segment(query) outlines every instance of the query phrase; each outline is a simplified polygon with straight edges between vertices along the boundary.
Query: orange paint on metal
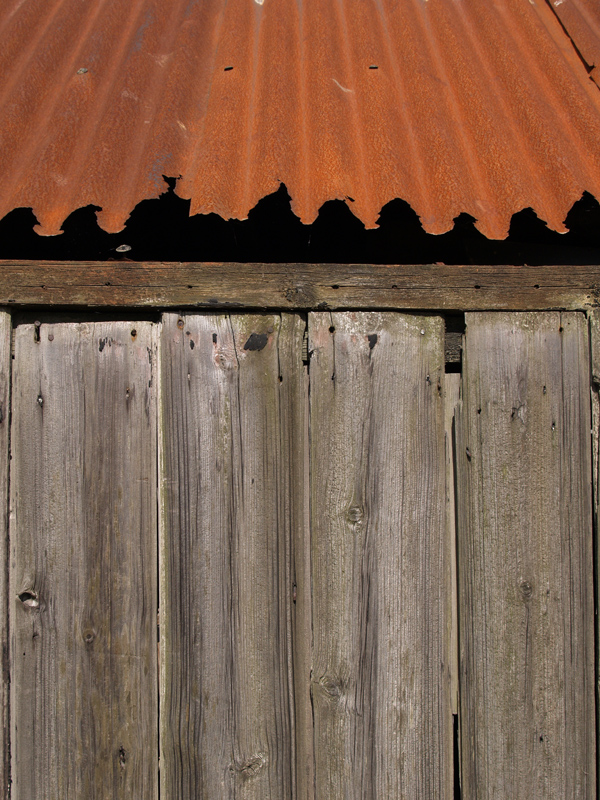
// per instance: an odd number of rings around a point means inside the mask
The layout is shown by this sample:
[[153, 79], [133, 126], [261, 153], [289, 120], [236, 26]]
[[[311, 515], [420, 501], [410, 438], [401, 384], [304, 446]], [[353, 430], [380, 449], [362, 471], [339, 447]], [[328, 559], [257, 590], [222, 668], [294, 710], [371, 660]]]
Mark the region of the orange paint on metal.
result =
[[167, 189], [162, 176], [181, 176], [175, 191], [191, 201], [191, 212], [243, 219], [261, 198], [286, 184], [294, 212], [306, 223], [312, 222], [327, 199], [342, 198], [367, 227], [375, 227], [381, 207], [396, 197], [409, 201], [429, 233], [447, 232], [462, 211], [475, 217], [479, 229], [490, 238], [505, 238], [513, 214], [529, 206], [555, 230], [564, 231], [565, 214], [585, 190], [600, 198], [600, 93], [581, 58], [593, 67], [600, 59], [600, 15], [597, 0], [361, 0], [129, 0], [3, 0], [0, 11], [0, 218], [15, 207], [32, 207], [44, 235], [56, 234], [71, 211], [92, 204], [99, 207], [98, 221], [106, 231], [121, 231], [134, 205]]

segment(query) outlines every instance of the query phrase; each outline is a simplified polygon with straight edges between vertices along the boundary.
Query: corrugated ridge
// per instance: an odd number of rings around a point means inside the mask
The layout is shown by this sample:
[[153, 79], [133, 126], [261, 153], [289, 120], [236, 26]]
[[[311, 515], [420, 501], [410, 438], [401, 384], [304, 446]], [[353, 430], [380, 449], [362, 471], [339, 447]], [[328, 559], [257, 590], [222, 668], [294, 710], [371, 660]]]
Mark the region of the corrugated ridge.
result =
[[32, 207], [44, 234], [55, 234], [71, 211], [90, 204], [97, 206], [100, 226], [111, 232], [121, 230], [134, 205], [165, 190], [163, 175], [178, 177], [177, 194], [191, 200], [191, 213], [214, 213], [243, 220], [260, 199], [285, 183], [301, 221], [311, 223], [326, 200], [342, 198], [368, 227], [375, 227], [381, 207], [398, 196], [411, 204], [429, 233], [446, 232], [460, 213], [469, 213], [488, 238], [505, 238], [513, 214], [529, 206], [555, 230], [563, 231], [567, 212], [584, 191], [600, 197], [600, 93], [588, 74], [600, 54], [600, 12], [594, 0], [508, 0], [494, 5], [484, 0], [364, 0], [177, 0], [169, 4], [155, 0], [95, 0], [84, 5], [76, 0], [5, 0], [0, 19], [0, 169], [4, 178], [0, 192], [0, 217], [16, 207]]
[[600, 6], [596, 0], [545, 0], [559, 19], [577, 51], [590, 71], [600, 66]]

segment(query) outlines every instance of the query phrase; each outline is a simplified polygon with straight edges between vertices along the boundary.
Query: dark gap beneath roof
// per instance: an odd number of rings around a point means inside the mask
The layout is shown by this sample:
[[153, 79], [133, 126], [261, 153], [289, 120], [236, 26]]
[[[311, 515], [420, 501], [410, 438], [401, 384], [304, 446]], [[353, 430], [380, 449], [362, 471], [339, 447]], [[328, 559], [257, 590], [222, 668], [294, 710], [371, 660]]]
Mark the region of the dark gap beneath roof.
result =
[[169, 190], [157, 199], [141, 202], [133, 211], [124, 231], [118, 234], [108, 234], [99, 228], [93, 206], [77, 210], [64, 222], [62, 236], [41, 237], [32, 230], [36, 221], [31, 209], [17, 209], [0, 221], [0, 258], [40, 260], [105, 260], [125, 258], [136, 261], [197, 261], [413, 264], [423, 263], [513, 265], [600, 264], [600, 204], [587, 193], [573, 206], [565, 222], [571, 231], [562, 235], [551, 231], [530, 209], [513, 216], [509, 237], [503, 241], [487, 240], [474, 226], [474, 220], [465, 214], [459, 216], [452, 232], [437, 236], [425, 233], [414, 211], [403, 200], [393, 200], [382, 209], [379, 228], [367, 231], [343, 201], [325, 203], [313, 225], [303, 225], [291, 210], [289, 195], [284, 186], [258, 203], [246, 221], [225, 220], [214, 214], [189, 217], [189, 201], [180, 199], [174, 192], [175, 179], [168, 179]]

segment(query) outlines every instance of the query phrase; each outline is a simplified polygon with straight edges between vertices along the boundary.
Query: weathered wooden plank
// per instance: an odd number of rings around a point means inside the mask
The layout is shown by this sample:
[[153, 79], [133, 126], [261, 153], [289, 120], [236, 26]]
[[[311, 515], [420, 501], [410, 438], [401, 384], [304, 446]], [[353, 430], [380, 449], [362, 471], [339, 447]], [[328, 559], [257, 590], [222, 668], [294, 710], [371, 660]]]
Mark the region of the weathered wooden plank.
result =
[[[299, 720], [298, 742], [303, 749], [299, 766], [304, 787], [308, 779], [306, 715], [296, 712], [293, 693], [294, 666], [306, 673], [306, 655], [301, 648], [294, 653], [291, 641], [293, 622], [298, 637], [305, 641], [308, 592], [300, 554], [294, 571], [293, 555], [304, 534], [304, 376], [301, 356], [304, 322], [297, 316], [240, 315], [236, 316], [192, 315], [181, 317], [169, 314], [164, 316], [162, 350], [164, 488], [162, 493], [161, 574], [161, 796], [169, 798], [222, 797], [264, 800], [292, 797], [296, 779], [294, 714]], [[297, 586], [294, 612], [294, 580]]]
[[12, 322], [9, 314], [0, 311], [0, 638], [2, 646], [1, 685], [0, 686], [0, 797], [9, 798], [10, 772], [9, 690], [10, 680], [9, 656], [8, 607], [8, 515], [9, 439], [9, 419], [11, 380], [11, 366]]
[[312, 600], [310, 514], [309, 378], [308, 369], [298, 357], [299, 351], [304, 359], [306, 344], [306, 321], [284, 313], [282, 322], [293, 334], [280, 338], [281, 408], [284, 416], [282, 430], [288, 431], [289, 444], [284, 446], [283, 455], [287, 461], [284, 468], [289, 484], [287, 490], [292, 537], [292, 633], [294, 692], [294, 735], [296, 778], [294, 799], [299, 800], [314, 800], [314, 751], [313, 718], [310, 681], [312, 666]]
[[[592, 370], [591, 401], [592, 435], [592, 483], [593, 505], [594, 535], [594, 565], [596, 585], [596, 593], [598, 592], [598, 577], [600, 573], [600, 558], [598, 550], [598, 534], [600, 522], [600, 313], [596, 310], [592, 310], [588, 315], [590, 330], [590, 359]], [[600, 706], [598, 702], [600, 695], [600, 672], [598, 668], [600, 652], [600, 617], [597, 607], [598, 603], [596, 594], [595, 624], [596, 642], [595, 650], [596, 664], [596, 731], [600, 731]], [[600, 748], [597, 741], [596, 746], [596, 765], [597, 775], [600, 775]]]
[[156, 344], [150, 322], [89, 324], [22, 325], [16, 331], [13, 392], [10, 543], [11, 553], [10, 588], [11, 663], [12, 797], [16, 800], [123, 798], [156, 798], [158, 789], [156, 612], [157, 608], [156, 431], [154, 371]]
[[311, 398], [311, 495], [314, 644], [312, 684], [315, 732], [316, 798], [449, 798], [452, 792], [452, 731], [450, 689], [448, 548], [445, 528], [444, 331], [441, 318], [397, 315], [391, 313], [309, 314]]
[[[593, 483], [592, 487], [593, 495], [594, 523], [594, 546], [595, 553], [594, 566], [597, 586], [600, 564], [600, 560], [598, 552], [598, 533], [600, 518], [600, 410], [600, 399], [598, 385], [594, 384], [591, 394], [592, 400], [592, 433], [593, 447], [592, 451]], [[600, 730], [600, 708], [597, 700], [600, 695], [600, 673], [596, 667], [596, 731]], [[595, 622], [596, 644], [595, 653], [597, 666], [599, 658], [600, 622], [596, 604]], [[596, 742], [596, 764], [597, 776], [600, 771], [600, 749]]]
[[594, 612], [593, 607], [590, 429], [590, 373], [587, 323], [583, 314], [468, 314], [463, 373], [462, 405], [458, 422], [458, 519], [461, 656], [461, 714], [463, 797], [472, 798], [595, 798]]
[[600, 313], [596, 308], [588, 312], [590, 331], [591, 360], [592, 368], [592, 379], [596, 384], [600, 384]]
[[152, 263], [121, 261], [99, 262], [56, 262], [0, 261], [0, 303], [33, 306], [144, 306], [205, 308], [320, 309], [376, 308], [381, 309], [477, 310], [586, 309], [599, 304], [600, 265], [576, 265], [543, 267], [521, 266], [330, 264]]
[[458, 714], [458, 686], [459, 682], [458, 659], [458, 608], [457, 585], [456, 541], [455, 476], [454, 464], [455, 460], [454, 417], [460, 394], [461, 375], [457, 373], [450, 373], [445, 375], [445, 428], [446, 460], [446, 532], [448, 541], [449, 557], [447, 564], [450, 573], [448, 601], [450, 605], [450, 610], [447, 617], [450, 628], [451, 698], [452, 714]]

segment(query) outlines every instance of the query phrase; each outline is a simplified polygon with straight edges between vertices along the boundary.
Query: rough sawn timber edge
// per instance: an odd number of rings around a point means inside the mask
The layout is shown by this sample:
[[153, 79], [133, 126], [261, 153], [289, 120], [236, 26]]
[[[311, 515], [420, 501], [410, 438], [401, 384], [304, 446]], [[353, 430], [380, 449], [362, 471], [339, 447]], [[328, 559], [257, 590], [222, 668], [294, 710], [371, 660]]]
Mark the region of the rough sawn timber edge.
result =
[[0, 531], [0, 628], [2, 632], [2, 677], [0, 685], [0, 797], [9, 797], [10, 789], [10, 718], [9, 695], [10, 682], [8, 628], [8, 524], [9, 518], [9, 432], [12, 360], [11, 355], [12, 323], [10, 315], [0, 312]]
[[33, 307], [50, 306], [191, 308], [195, 309], [246, 308], [284, 311], [362, 309], [461, 311], [508, 310], [586, 310], [600, 305], [600, 265], [536, 266], [497, 266], [338, 264], [284, 263], [280, 264], [195, 262], [177, 263], [118, 261], [18, 261], [0, 260], [0, 305]]

